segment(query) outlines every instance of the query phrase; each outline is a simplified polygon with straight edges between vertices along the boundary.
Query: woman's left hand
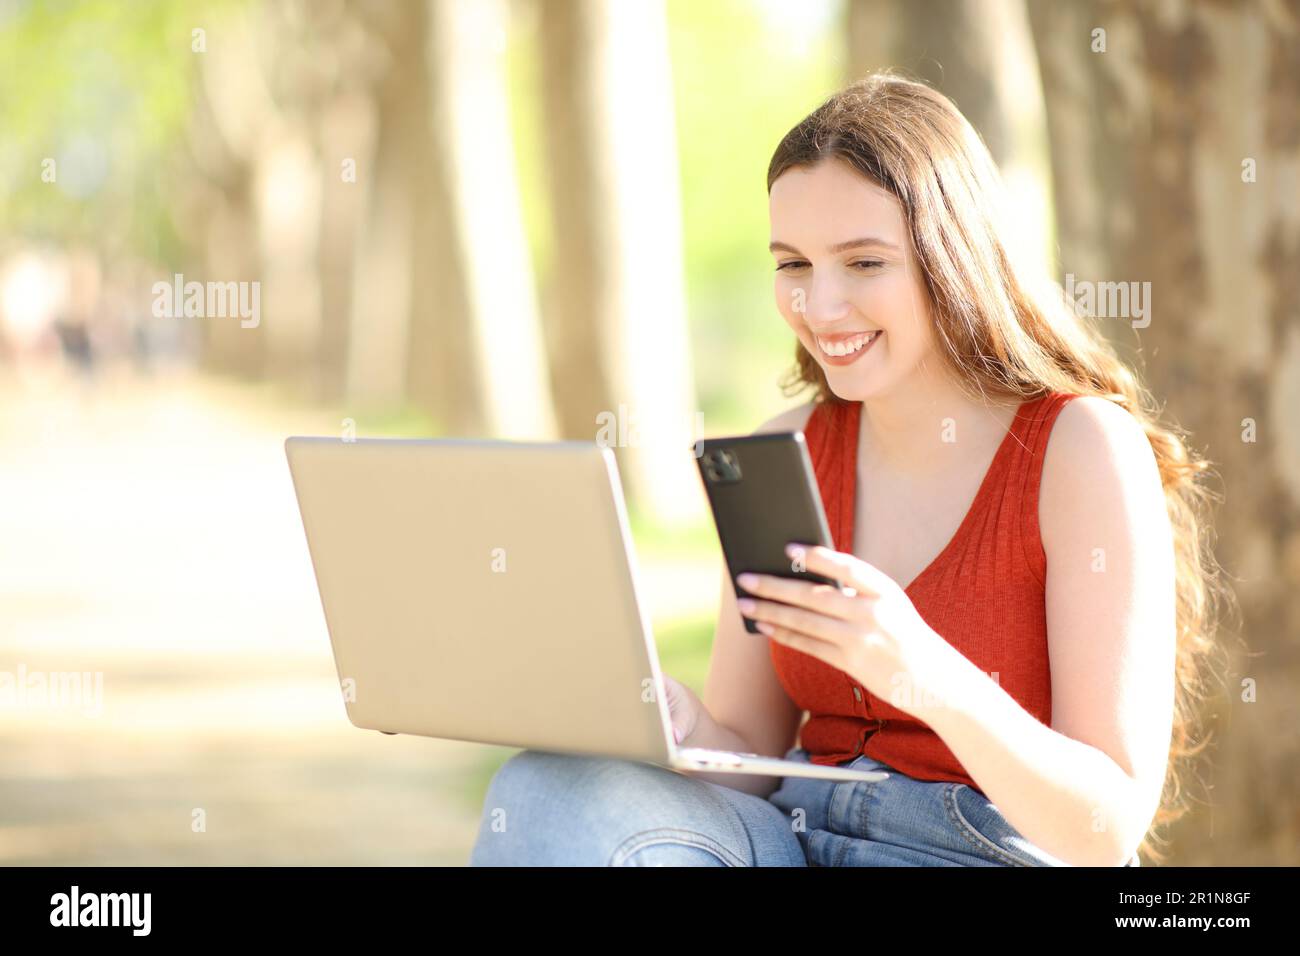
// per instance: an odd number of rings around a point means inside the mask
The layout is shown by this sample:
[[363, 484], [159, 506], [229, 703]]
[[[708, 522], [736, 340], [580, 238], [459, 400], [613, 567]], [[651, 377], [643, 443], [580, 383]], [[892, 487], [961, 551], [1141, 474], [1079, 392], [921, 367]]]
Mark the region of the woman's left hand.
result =
[[796, 559], [803, 550], [803, 568], [843, 583], [845, 591], [827, 584], [763, 574], [739, 574], [737, 583], [756, 598], [742, 598], [738, 601], [742, 615], [755, 620], [760, 630], [779, 642], [816, 657], [845, 672], [875, 696], [918, 718], [946, 698], [960, 662], [970, 663], [923, 620], [902, 588], [886, 574], [855, 556], [825, 548], [791, 544], [786, 554]]

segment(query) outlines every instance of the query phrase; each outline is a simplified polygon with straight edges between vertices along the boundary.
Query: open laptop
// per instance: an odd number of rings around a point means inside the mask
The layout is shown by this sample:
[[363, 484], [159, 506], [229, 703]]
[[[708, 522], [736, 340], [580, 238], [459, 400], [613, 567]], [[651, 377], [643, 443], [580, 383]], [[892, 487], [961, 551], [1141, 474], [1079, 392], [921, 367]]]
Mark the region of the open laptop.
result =
[[349, 719], [359, 728], [535, 749], [627, 758], [678, 770], [869, 781], [884, 779], [889, 773], [678, 745], [674, 739], [654, 640], [638, 589], [631, 535], [614, 453], [594, 442], [530, 442], [464, 439], [356, 439], [287, 437], [285, 447]]

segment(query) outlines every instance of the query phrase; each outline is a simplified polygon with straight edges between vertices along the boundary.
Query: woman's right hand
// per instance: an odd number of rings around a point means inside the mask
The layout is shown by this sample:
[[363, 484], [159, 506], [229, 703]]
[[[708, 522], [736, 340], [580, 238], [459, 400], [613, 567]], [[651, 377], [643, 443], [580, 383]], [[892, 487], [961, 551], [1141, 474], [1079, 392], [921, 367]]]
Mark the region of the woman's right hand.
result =
[[684, 743], [695, 730], [703, 705], [696, 694], [690, 689], [665, 673], [662, 675], [675, 738], [678, 744]]

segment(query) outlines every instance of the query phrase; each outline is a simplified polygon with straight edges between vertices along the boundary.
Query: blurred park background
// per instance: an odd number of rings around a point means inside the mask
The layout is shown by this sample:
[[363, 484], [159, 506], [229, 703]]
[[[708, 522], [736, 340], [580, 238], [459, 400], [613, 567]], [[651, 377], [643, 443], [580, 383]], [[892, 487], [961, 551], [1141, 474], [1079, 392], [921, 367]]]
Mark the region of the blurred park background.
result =
[[[795, 346], [772, 301], [765, 170], [779, 138], [832, 91], [873, 68], [896, 67], [949, 93], [984, 136], [1005, 176], [1029, 254], [1057, 281], [1150, 282], [1150, 324], [1096, 318], [1220, 473], [1219, 554], [1241, 602], [1241, 625], [1222, 637], [1230, 673], [1209, 707], [1214, 742], [1192, 790], [1197, 809], [1172, 831], [1172, 862], [1199, 865], [1300, 863], [1300, 2], [954, 0], [138, 0], [130, 2], [0, 0], [0, 663], [12, 691], [0, 707], [0, 864], [464, 864], [488, 779], [513, 749], [361, 732], [347, 722], [282, 446], [287, 434], [595, 439], [600, 420], [668, 438], [617, 447], [664, 670], [702, 691], [722, 565], [688, 447], [698, 437], [746, 431], [809, 395], [782, 394]], [[90, 674], [80, 706], [13, 696], [30, 675]], [[190, 315], [169, 291], [195, 281], [231, 291], [223, 308]]]

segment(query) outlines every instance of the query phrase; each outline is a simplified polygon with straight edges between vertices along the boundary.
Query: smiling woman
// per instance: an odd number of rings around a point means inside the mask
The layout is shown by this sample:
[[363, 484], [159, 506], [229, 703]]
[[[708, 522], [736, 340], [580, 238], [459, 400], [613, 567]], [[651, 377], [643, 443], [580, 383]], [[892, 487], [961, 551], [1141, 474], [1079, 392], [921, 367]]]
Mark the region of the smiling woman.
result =
[[[924, 85], [886, 73], [871, 75], [831, 97], [782, 138], [768, 169], [775, 303], [798, 343], [791, 387], [815, 389], [814, 401], [784, 413], [758, 430], [804, 430], [835, 548], [810, 548], [793, 560], [846, 588], [769, 575], [740, 578], [741, 600], [726, 579], [704, 700], [666, 677], [673, 729], [680, 744], [888, 773], [886, 780], [842, 783], [800, 775], [724, 778], [596, 758], [528, 753], [511, 758], [494, 779], [486, 804], [527, 823], [499, 831], [486, 811], [472, 862], [828, 866], [1035, 866], [1136, 864], [1152, 826], [1178, 816], [1176, 763], [1194, 742], [1193, 716], [1218, 593], [1202, 510], [1209, 493], [1197, 480], [1208, 466], [1159, 420], [1152, 399], [1095, 329], [1082, 323], [1057, 287], [1032, 282], [1007, 241], [997, 170], [977, 134], [948, 99]], [[745, 631], [741, 613], [757, 622], [767, 641]]]
[[[1082, 322], [1056, 285], [1033, 281], [1011, 248], [997, 171], [982, 141], [949, 100], [928, 86], [879, 73], [838, 92], [789, 132], [776, 149], [768, 174], [776, 305], [798, 340], [791, 386], [816, 389], [807, 427], [829, 520], [842, 522], [836, 544], [886, 580], [913, 582], [879, 607], [835, 609], [810, 593], [782, 599], [811, 609], [809, 616], [768, 605], [773, 618], [799, 622], [773, 629], [773, 667], [795, 704], [811, 714], [801, 733], [814, 762], [839, 762], [866, 752], [922, 780], [965, 782], [990, 796], [1023, 833], [1064, 859], [1098, 862], [1123, 860], [1139, 847], [1159, 859], [1147, 831], [1180, 815], [1177, 761], [1195, 752], [1195, 706], [1213, 641], [1214, 611], [1225, 594], [1215, 575], [1204, 511], [1210, 492], [1197, 481], [1209, 465], [1189, 450], [1175, 428], [1161, 426], [1154, 401], [1095, 328]], [[901, 705], [899, 683], [961, 694], [963, 706]], [[891, 723], [888, 733], [857, 734], [873, 720]], [[844, 695], [845, 679], [863, 684], [861, 701]], [[962, 654], [955, 667], [932, 637]], [[1002, 674], [1000, 684], [976, 673], [976, 668]]]

